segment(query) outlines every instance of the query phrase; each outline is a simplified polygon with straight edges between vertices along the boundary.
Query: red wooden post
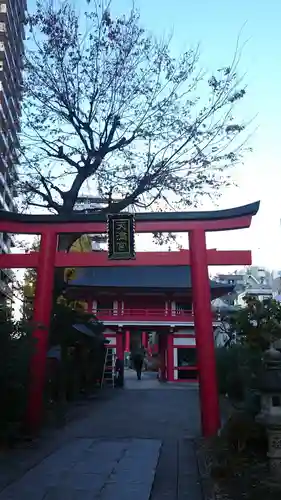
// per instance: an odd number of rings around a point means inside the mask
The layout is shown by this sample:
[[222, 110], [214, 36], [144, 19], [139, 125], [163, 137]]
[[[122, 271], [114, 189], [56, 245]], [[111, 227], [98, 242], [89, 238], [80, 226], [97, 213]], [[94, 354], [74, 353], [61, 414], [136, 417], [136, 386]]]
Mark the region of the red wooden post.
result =
[[130, 352], [130, 331], [126, 331], [125, 334], [125, 352]]
[[202, 229], [194, 229], [189, 234], [192, 284], [194, 316], [199, 377], [201, 410], [202, 432], [205, 437], [211, 436], [216, 434], [220, 427], [220, 415], [216, 371], [215, 351], [212, 318], [210, 285], [209, 281], [205, 231]]
[[124, 360], [124, 352], [123, 337], [122, 332], [121, 332], [117, 330], [116, 333], [116, 354], [118, 359], [123, 360]]
[[167, 336], [167, 381], [172, 382], [170, 381], [174, 381], [174, 354], [173, 339], [173, 335], [170, 331]]
[[41, 423], [43, 411], [43, 394], [45, 383], [46, 361], [46, 357], [48, 346], [48, 339], [53, 301], [54, 269], [55, 257], [57, 246], [57, 235], [51, 230], [42, 234], [41, 239], [39, 258], [37, 273], [36, 288], [34, 304], [34, 313], [33, 320], [36, 325], [41, 325], [36, 327], [32, 335], [36, 342], [34, 347], [35, 351], [31, 360], [30, 373], [30, 382], [28, 398], [27, 415], [27, 422], [28, 428], [32, 431], [36, 431]]
[[160, 368], [160, 380], [162, 381], [166, 381], [167, 379], [167, 371], [166, 362], [167, 342], [167, 335], [165, 334], [160, 334], [159, 337], [159, 348]]
[[148, 333], [146, 332], [142, 332], [142, 337], [141, 342], [142, 340], [142, 345], [146, 350], [148, 346]]

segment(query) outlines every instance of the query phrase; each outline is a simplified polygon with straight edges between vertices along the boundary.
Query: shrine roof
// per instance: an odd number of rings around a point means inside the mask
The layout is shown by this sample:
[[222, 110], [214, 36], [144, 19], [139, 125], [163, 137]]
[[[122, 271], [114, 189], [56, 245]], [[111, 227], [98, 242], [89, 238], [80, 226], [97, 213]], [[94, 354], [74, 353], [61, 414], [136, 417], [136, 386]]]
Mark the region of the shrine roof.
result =
[[[77, 269], [77, 277], [68, 283], [69, 286], [78, 287], [123, 288], [148, 289], [165, 289], [182, 290], [188, 288], [192, 288], [191, 279], [191, 271], [190, 266], [138, 266], [129, 268], [124, 266], [106, 267], [83, 268]], [[220, 283], [210, 280], [211, 289], [222, 290], [222, 293], [226, 293], [233, 290], [233, 286]]]

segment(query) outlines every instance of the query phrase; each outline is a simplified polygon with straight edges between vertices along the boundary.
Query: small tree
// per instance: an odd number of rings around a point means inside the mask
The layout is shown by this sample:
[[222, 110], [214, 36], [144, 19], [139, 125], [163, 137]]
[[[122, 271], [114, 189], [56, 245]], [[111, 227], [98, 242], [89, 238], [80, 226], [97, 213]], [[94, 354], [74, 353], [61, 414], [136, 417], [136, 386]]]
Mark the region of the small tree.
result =
[[134, 8], [127, 14], [114, 17], [106, 3], [95, 0], [89, 1], [85, 16], [79, 17], [68, 1], [59, 2], [57, 9], [52, 2], [38, 0], [36, 10], [27, 20], [30, 32], [25, 58], [22, 133], [22, 157], [19, 187], [29, 205], [43, 207], [54, 212], [68, 214], [72, 211], [80, 191], [86, 185], [102, 199], [104, 212], [118, 212], [130, 206], [160, 210], [164, 207], [185, 207], [196, 204], [202, 195], [217, 196], [221, 187], [230, 183], [228, 167], [240, 161], [244, 150], [237, 141], [244, 129], [244, 124], [236, 121], [233, 114], [234, 106], [245, 94], [245, 88], [241, 86], [236, 71], [237, 60], [209, 76], [198, 69], [199, 50], [189, 50], [177, 58], [172, 56], [169, 41], [157, 40], [141, 27], [138, 13]]
[[[58, 402], [63, 403], [67, 398], [67, 394], [72, 393], [72, 398], [75, 394], [74, 386], [81, 391], [81, 381], [84, 374], [84, 379], [90, 379], [91, 390], [93, 390], [94, 384], [94, 378], [101, 378], [105, 352], [104, 345], [104, 338], [103, 334], [104, 328], [103, 323], [97, 320], [94, 315], [86, 312], [81, 308], [72, 309], [70, 301], [64, 299], [55, 305], [50, 329], [49, 342], [50, 346], [60, 346], [60, 372], [57, 389], [58, 395]], [[78, 324], [85, 327], [92, 332], [92, 336], [88, 336], [78, 331], [73, 326]], [[79, 356], [79, 353], [84, 353], [84, 356]], [[69, 382], [71, 378], [72, 383]]]
[[[29, 268], [25, 271], [23, 281], [23, 297], [22, 312], [24, 320], [31, 320], [33, 315], [34, 300], [36, 288], [36, 282], [37, 274], [36, 269]], [[68, 268], [55, 271], [55, 279], [54, 302], [58, 299], [65, 285], [69, 279], [73, 279], [76, 271], [74, 268]], [[90, 252], [92, 247], [91, 240], [88, 235], [81, 235], [76, 241], [76, 236], [74, 236], [75, 242], [70, 246], [69, 251], [72, 252]], [[40, 239], [36, 238], [30, 246], [26, 247], [26, 251], [39, 251], [40, 245]]]
[[273, 299], [268, 299], [261, 301], [254, 297], [249, 297], [245, 299], [245, 307], [231, 314], [228, 319], [229, 331], [229, 335], [231, 338], [231, 332], [236, 335], [237, 343], [223, 347], [217, 349], [217, 366], [220, 392], [224, 393], [228, 393], [231, 398], [246, 400], [246, 404], [249, 410], [257, 411], [259, 407], [255, 393], [258, 388], [258, 378], [261, 370], [263, 353], [271, 345], [281, 338], [281, 304]]
[[262, 351], [266, 349], [273, 343], [281, 338], [281, 304], [273, 299], [265, 299], [262, 301], [254, 297], [249, 297], [245, 299], [246, 307], [242, 308], [231, 316], [230, 320], [232, 330], [236, 331], [241, 341], [250, 347], [258, 349]]

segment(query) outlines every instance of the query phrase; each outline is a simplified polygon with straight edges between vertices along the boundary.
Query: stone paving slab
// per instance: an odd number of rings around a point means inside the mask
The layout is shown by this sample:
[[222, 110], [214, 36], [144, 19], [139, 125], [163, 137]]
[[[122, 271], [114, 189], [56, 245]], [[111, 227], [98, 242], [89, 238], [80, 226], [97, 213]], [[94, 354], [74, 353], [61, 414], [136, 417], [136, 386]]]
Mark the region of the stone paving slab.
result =
[[200, 424], [198, 389], [194, 386], [160, 384], [156, 378], [156, 374], [144, 373], [141, 382], [137, 381], [135, 373], [131, 372], [125, 379], [125, 389], [113, 391], [99, 403], [86, 405], [77, 418], [70, 422], [63, 428], [45, 432], [42, 438], [0, 457], [0, 500], [127, 500], [146, 500], [153, 480], [153, 487], [149, 500], [202, 500], [192, 442], [200, 435]]
[[143, 372], [141, 381], [137, 379], [137, 376], [135, 371], [131, 369], [126, 369], [124, 376], [125, 389], [128, 390], [171, 390], [171, 387], [174, 391], [193, 390], [198, 391], [198, 387], [199, 387], [197, 382], [189, 383], [191, 382], [182, 382], [178, 383], [168, 382], [159, 382], [156, 372]]
[[0, 495], [0, 500], [21, 499], [50, 500], [63, 499], [72, 500], [116, 500], [116, 494], [119, 500], [126, 500], [134, 496], [134, 500], [148, 500], [153, 483], [162, 441], [150, 439], [103, 440], [93, 439], [75, 439], [46, 458], [39, 464], [28, 472], [20, 479], [4, 490]]
[[201, 485], [199, 479], [195, 451], [192, 439], [181, 439], [177, 441], [172, 440], [168, 441], [163, 444], [151, 495], [150, 500], [202, 500], [202, 494]]
[[184, 439], [178, 442], [178, 473], [177, 496], [177, 500], [201, 500], [202, 496], [202, 490], [200, 482], [196, 457], [196, 452], [195, 447], [193, 441]]

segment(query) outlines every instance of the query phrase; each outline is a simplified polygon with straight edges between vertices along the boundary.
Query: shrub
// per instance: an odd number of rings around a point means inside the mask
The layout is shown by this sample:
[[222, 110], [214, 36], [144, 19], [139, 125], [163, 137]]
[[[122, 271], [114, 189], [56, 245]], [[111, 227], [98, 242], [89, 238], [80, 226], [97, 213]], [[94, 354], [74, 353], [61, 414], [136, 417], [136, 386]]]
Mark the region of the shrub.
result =
[[223, 347], [217, 348], [216, 352], [217, 356], [217, 369], [219, 390], [220, 394], [226, 395], [227, 394], [232, 401], [244, 401], [249, 407], [254, 405], [255, 393], [257, 390], [257, 381], [259, 372], [261, 368], [262, 358], [262, 352], [258, 349], [252, 348], [246, 345], [236, 344], [227, 348]]
[[1, 338], [0, 361], [0, 396], [1, 400], [0, 411], [0, 441], [9, 442], [15, 438], [23, 422], [26, 407], [29, 366], [33, 343], [31, 337], [31, 329], [24, 323], [12, 321], [10, 310], [3, 306], [0, 310], [0, 332]]

